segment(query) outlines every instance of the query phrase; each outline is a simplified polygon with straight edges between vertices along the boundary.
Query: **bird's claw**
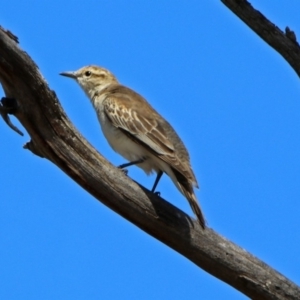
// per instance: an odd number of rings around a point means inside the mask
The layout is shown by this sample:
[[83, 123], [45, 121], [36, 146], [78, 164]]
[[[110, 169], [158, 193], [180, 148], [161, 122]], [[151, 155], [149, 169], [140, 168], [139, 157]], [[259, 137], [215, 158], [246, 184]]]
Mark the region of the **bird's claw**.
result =
[[153, 193], [155, 194], [155, 195], [160, 197], [161, 193], [158, 191]]
[[128, 174], [128, 170], [127, 169], [119, 168], [127, 177]]

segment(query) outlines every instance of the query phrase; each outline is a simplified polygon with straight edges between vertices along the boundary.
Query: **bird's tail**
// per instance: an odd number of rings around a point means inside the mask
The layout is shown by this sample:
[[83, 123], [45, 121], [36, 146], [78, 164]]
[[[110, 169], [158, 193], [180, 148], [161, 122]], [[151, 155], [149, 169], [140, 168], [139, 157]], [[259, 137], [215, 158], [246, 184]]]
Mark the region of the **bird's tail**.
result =
[[194, 192], [193, 185], [192, 181], [190, 180], [185, 176], [179, 172], [177, 170], [173, 169], [173, 174], [170, 176], [177, 187], [180, 191], [186, 198], [189, 202], [189, 203], [199, 222], [202, 228], [205, 229], [206, 226], [204, 216], [202, 212], [199, 204]]
[[193, 190], [193, 186], [191, 184], [188, 189], [184, 188], [186, 187], [184, 186], [179, 183], [179, 185], [181, 185], [181, 188], [183, 193], [189, 202], [189, 203], [199, 222], [202, 228], [205, 229], [206, 226], [204, 216], [201, 210], [200, 206], [196, 197]]

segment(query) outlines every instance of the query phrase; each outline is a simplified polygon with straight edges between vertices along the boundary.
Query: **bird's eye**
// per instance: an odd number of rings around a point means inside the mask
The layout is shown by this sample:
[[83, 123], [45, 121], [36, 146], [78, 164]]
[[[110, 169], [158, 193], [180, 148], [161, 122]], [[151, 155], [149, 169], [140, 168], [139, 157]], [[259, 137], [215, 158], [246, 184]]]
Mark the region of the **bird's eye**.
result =
[[86, 71], [85, 74], [86, 77], [88, 77], [92, 74], [91, 73], [90, 71]]

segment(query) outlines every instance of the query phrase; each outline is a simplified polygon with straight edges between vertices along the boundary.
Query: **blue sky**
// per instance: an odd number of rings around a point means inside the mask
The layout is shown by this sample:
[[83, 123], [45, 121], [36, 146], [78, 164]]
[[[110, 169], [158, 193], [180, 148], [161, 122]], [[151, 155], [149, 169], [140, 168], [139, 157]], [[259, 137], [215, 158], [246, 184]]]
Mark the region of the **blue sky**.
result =
[[[19, 1], [4, 1], [1, 6], [1, 24], [19, 37], [21, 47], [35, 60], [50, 86], [55, 91], [68, 115], [80, 132], [110, 161], [117, 166], [125, 161], [110, 149], [102, 134], [92, 107], [85, 95], [74, 82], [57, 74], [63, 71], [75, 70], [85, 65], [96, 64], [110, 69], [121, 82], [139, 92], [172, 124], [184, 141], [190, 152], [193, 168], [201, 187], [197, 194], [210, 227], [261, 259], [298, 284], [300, 283], [299, 231], [300, 191], [300, 122], [300, 90], [297, 75], [281, 57], [257, 36], [219, 1], [59, 1]], [[1, 190], [0, 213], [0, 299], [189, 299], [247, 299], [241, 293], [203, 271], [180, 255], [146, 234], [101, 204], [65, 175], [54, 165], [22, 148], [30, 136], [20, 137], [0, 121], [1, 140], [0, 157], [2, 169], [0, 173]], [[280, 28], [290, 27], [300, 38], [299, 1], [276, 1], [256, 0], [250, 2]], [[193, 214], [187, 202], [165, 175], [158, 188], [164, 198], [188, 213]], [[149, 189], [155, 180], [134, 167], [129, 170], [129, 175]]]

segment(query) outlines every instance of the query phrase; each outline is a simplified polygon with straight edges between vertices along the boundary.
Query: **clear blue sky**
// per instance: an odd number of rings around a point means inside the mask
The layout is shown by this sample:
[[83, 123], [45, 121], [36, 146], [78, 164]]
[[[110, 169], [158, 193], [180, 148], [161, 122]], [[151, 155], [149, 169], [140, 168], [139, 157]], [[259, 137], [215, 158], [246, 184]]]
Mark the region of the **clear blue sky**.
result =
[[[201, 187], [197, 194], [210, 227], [264, 261], [298, 284], [300, 280], [299, 232], [300, 224], [300, 94], [299, 79], [290, 66], [219, 1], [35, 1], [12, 0], [1, 3], [1, 25], [20, 37], [20, 46], [35, 60], [50, 86], [55, 91], [68, 115], [80, 132], [110, 161], [116, 165], [123, 163], [123, 159], [112, 151], [103, 137], [95, 114], [86, 96], [74, 82], [57, 74], [62, 71], [75, 70], [85, 65], [96, 64], [107, 68], [115, 74], [120, 82], [138, 91], [162, 114], [168, 119], [183, 139], [191, 154], [192, 165]], [[20, 137], [1, 122], [0, 174], [1, 190], [0, 213], [0, 299], [247, 299], [241, 293], [203, 271], [186, 259], [146, 234], [101, 204], [65, 175], [54, 165], [21, 148], [30, 136]], [[299, 1], [276, 1], [256, 0], [251, 2], [282, 29], [288, 25], [300, 38]], [[159, 186], [162, 196], [191, 215], [190, 206], [165, 175]], [[154, 176], [149, 177], [133, 166], [128, 174], [149, 188], [153, 185]]]

